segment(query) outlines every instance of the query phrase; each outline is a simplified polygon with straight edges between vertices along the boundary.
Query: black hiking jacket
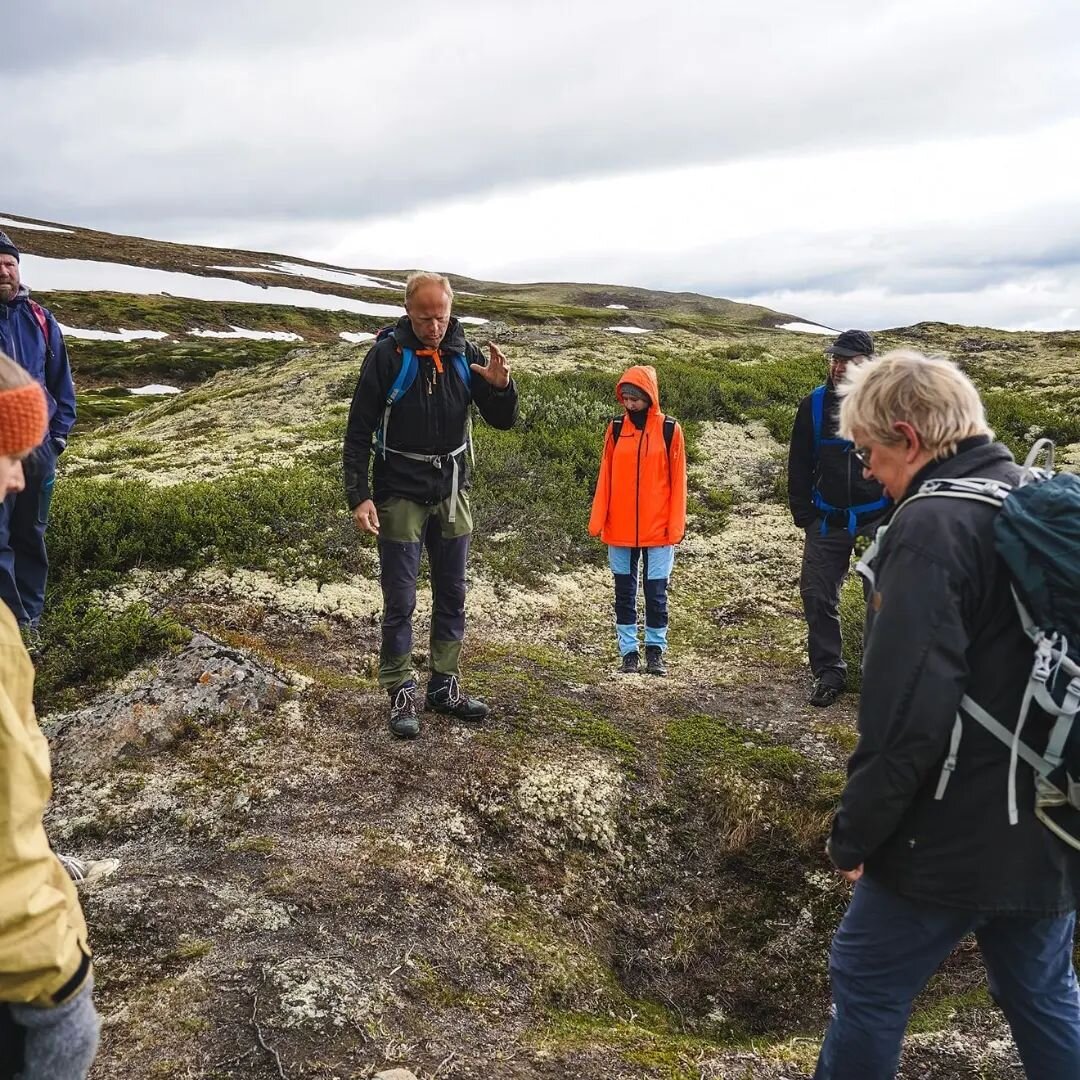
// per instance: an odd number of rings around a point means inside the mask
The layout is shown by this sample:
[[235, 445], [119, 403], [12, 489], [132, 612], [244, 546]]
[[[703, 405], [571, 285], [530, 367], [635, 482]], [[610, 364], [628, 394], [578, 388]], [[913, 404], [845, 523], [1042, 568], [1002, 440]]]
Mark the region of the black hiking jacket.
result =
[[[426, 347], [414, 335], [407, 315], [397, 322], [393, 334], [372, 346], [363, 362], [348, 418], [343, 451], [344, 479], [350, 510], [372, 497], [378, 503], [394, 496], [432, 506], [451, 496], [453, 465], [447, 460], [440, 468], [390, 453], [375, 452], [373, 484], [369, 485], [368, 472], [373, 450], [373, 434], [382, 422], [386, 399], [402, 365], [398, 345], [418, 350]], [[431, 357], [417, 357], [417, 378], [390, 411], [388, 447], [424, 455], [447, 455], [465, 443], [469, 402], [475, 403], [483, 419], [496, 428], [511, 428], [517, 416], [517, 392], [513, 380], [503, 391], [495, 390], [481, 375], [471, 372], [471, 388], [464, 385], [451, 356], [463, 352], [468, 363], [487, 364], [487, 358], [474, 344], [467, 342], [461, 323], [452, 317], [440, 347], [444, 372], [437, 376]], [[459, 489], [467, 490], [471, 479], [468, 452], [458, 455]]]
[[[941, 496], [897, 506], [872, 564], [877, 578], [868, 608], [857, 745], [829, 839], [830, 856], [841, 870], [865, 863], [865, 874], [909, 899], [972, 910], [1045, 916], [1073, 911], [1080, 900], [1080, 853], [1056, 838], [1034, 815], [1034, 772], [1022, 760], [1017, 769], [1018, 824], [1010, 825], [1007, 812], [1009, 748], [972, 720], [965, 717], [956, 767], [941, 802], [934, 798], [960, 700], [966, 693], [1012, 730], [1033, 662], [1033, 645], [1021, 629], [1005, 566], [994, 551], [994, 506]], [[1021, 472], [1006, 448], [983, 437], [963, 441], [956, 456], [927, 466], [911, 483], [908, 497], [929, 477], [985, 477], [1015, 484]], [[1025, 728], [1025, 739], [1041, 751], [1050, 729], [1046, 715], [1033, 708]]]
[[[883, 489], [877, 481], [863, 479], [861, 464], [841, 446], [823, 446], [815, 454], [811, 396], [807, 395], [799, 405], [793, 427], [789, 449], [788, 468], [788, 489], [789, 505], [796, 525], [804, 529], [824, 515], [813, 504], [812, 492], [816, 485], [824, 500], [834, 507], [843, 508], [876, 502], [883, 497]], [[823, 406], [822, 439], [838, 438], [839, 400], [831, 381], [828, 381]], [[884, 516], [888, 508], [859, 516], [859, 524], [864, 525]], [[829, 516], [829, 525], [847, 528], [847, 515], [834, 513]]]

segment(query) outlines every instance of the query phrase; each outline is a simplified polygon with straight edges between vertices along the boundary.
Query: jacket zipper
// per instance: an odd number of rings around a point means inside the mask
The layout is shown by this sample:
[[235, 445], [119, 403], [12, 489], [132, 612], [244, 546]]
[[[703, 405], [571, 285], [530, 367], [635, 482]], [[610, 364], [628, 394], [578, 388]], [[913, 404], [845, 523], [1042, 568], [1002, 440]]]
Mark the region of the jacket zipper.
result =
[[644, 427], [639, 434], [637, 451], [636, 466], [635, 505], [635, 548], [640, 547], [639, 539], [640, 535], [640, 470], [642, 449], [645, 441], [645, 431]]

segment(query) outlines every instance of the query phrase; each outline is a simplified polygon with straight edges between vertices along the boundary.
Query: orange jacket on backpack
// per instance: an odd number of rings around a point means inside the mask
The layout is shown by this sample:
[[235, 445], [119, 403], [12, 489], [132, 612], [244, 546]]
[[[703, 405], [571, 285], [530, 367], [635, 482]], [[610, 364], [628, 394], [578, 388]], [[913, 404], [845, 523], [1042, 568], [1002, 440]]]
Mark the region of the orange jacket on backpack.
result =
[[625, 416], [616, 446], [612, 424], [608, 427], [588, 531], [607, 544], [622, 547], [657, 547], [677, 544], [683, 539], [686, 517], [686, 469], [684, 436], [681, 427], [676, 422], [669, 450], [665, 443], [663, 429], [664, 417], [660, 410], [656, 370], [651, 366], [635, 366], [628, 369], [619, 380], [619, 384], [630, 383], [648, 394], [650, 402], [644, 427], [640, 432], [629, 416]]

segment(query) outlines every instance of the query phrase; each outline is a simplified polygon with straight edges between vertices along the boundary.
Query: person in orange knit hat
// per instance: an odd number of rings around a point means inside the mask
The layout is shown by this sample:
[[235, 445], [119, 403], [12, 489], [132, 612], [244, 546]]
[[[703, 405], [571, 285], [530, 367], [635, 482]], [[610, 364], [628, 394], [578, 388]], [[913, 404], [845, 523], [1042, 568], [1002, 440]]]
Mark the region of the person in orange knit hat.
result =
[[620, 379], [615, 392], [626, 412], [611, 422], [607, 430], [588, 531], [607, 544], [615, 586], [615, 621], [622, 673], [637, 673], [640, 668], [637, 620], [638, 579], [644, 577], [646, 674], [666, 675], [663, 655], [667, 647], [668, 612], [667, 591], [676, 546], [685, 533], [687, 484], [684, 435], [677, 421], [660, 413], [658, 378], [652, 365], [630, 367]]
[[[86, 926], [74, 884], [50, 846], [43, 827], [43, 813], [51, 793], [49, 747], [37, 724], [32, 702], [34, 670], [14, 616], [6, 604], [0, 603], [0, 1051], [0, 1075], [14, 1075], [27, 1080], [84, 1080], [96, 1053], [99, 1023], [92, 996], [93, 978]], [[0, 499], [24, 488], [23, 461], [42, 441], [48, 428], [48, 412], [43, 389], [26, 371], [0, 352]]]

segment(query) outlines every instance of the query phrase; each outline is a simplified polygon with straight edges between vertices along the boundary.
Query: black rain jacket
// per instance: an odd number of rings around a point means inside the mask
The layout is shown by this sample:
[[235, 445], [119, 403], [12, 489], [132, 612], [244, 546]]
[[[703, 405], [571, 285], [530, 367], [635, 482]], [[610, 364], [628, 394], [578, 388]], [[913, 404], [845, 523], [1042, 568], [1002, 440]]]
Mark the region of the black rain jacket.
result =
[[[347, 423], [343, 452], [344, 479], [350, 510], [372, 497], [377, 504], [395, 496], [432, 506], [451, 496], [453, 465], [447, 460], [440, 468], [390, 453], [375, 452], [373, 484], [369, 485], [368, 472], [373, 450], [373, 434], [382, 422], [386, 399], [402, 364], [399, 346], [418, 350], [426, 348], [414, 334], [407, 316], [400, 318], [393, 333], [371, 347], [362, 364]], [[418, 370], [414, 383], [391, 409], [388, 447], [423, 455], [447, 455], [465, 443], [469, 403], [475, 403], [482, 417], [495, 428], [510, 429], [517, 416], [517, 391], [513, 381], [503, 390], [496, 390], [483, 377], [472, 371], [471, 387], [465, 387], [450, 356], [463, 352], [467, 363], [486, 365], [487, 357], [466, 339], [461, 323], [452, 317], [440, 347], [444, 372], [437, 374], [431, 357], [417, 357]], [[466, 451], [458, 456], [459, 490], [467, 490], [470, 482], [469, 456]]]
[[[994, 551], [994, 507], [963, 499], [941, 497], [897, 505], [872, 564], [877, 578], [868, 610], [857, 744], [832, 829], [828, 850], [837, 867], [849, 870], [864, 862], [866, 875], [913, 900], [973, 910], [1041, 916], [1059, 915], [1076, 909], [1080, 900], [1080, 853], [1060, 841], [1034, 817], [1034, 771], [1021, 760], [1017, 773], [1018, 824], [1010, 826], [1007, 807], [1009, 748], [968, 717], [964, 719], [956, 769], [940, 802], [934, 797], [960, 700], [966, 693], [1009, 728], [1014, 728], [1033, 660], [1033, 646], [1020, 627], [1005, 565]], [[912, 481], [908, 496], [930, 477], [985, 477], [1016, 484], [1021, 472], [1004, 446], [980, 437], [963, 441], [956, 456], [928, 466]], [[1033, 708], [1024, 730], [1026, 742], [1041, 750], [1050, 730], [1046, 715]]]
[[[824, 515], [813, 503], [812, 493], [815, 485], [824, 500], [833, 506], [843, 508], [876, 502], [883, 497], [883, 489], [877, 481], [864, 479], [860, 463], [841, 446], [823, 446], [815, 454], [811, 396], [807, 395], [799, 405], [793, 427], [789, 449], [788, 468], [788, 494], [790, 508], [796, 525], [804, 529]], [[822, 439], [838, 438], [839, 402], [834, 386], [829, 380], [823, 404]], [[875, 521], [887, 513], [887, 509], [859, 516], [859, 525]], [[829, 524], [847, 528], [847, 514], [831, 514]]]

